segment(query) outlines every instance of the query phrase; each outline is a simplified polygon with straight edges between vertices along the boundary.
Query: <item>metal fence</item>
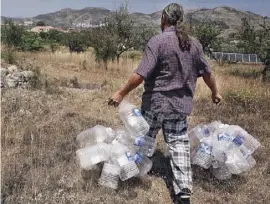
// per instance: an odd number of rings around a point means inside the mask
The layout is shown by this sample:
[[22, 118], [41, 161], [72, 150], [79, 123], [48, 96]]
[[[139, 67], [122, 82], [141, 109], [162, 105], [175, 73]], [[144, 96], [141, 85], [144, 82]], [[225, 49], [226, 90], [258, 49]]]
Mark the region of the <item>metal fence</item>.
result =
[[210, 60], [214, 60], [214, 58], [218, 60], [228, 61], [232, 62], [236, 62], [253, 63], [262, 63], [258, 56], [255, 54], [250, 54], [232, 53], [214, 52], [212, 53], [214, 54], [209, 56]]

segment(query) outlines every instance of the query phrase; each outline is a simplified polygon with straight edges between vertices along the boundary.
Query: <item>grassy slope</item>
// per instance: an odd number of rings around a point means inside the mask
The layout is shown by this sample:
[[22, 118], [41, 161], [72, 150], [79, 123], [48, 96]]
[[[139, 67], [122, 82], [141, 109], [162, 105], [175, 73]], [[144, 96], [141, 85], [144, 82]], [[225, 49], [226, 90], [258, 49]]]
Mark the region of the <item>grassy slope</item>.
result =
[[[161, 133], [158, 137], [159, 142], [152, 175], [148, 176], [144, 180], [132, 179], [122, 184], [118, 191], [114, 192], [97, 185], [96, 179], [98, 172], [81, 172], [77, 166], [74, 159], [76, 147], [75, 138], [80, 131], [97, 124], [103, 124], [114, 128], [121, 125], [116, 109], [108, 107], [106, 102], [111, 93], [123, 83], [139, 62], [128, 60], [122, 60], [119, 66], [115, 64], [109, 64], [110, 69], [106, 72], [99, 68], [90, 53], [71, 56], [67, 53], [59, 52], [54, 55], [46, 53], [18, 55], [20, 67], [38, 67], [48, 82], [49, 86], [40, 90], [31, 91], [23, 90], [7, 90], [2, 93], [1, 123], [2, 161], [2, 200], [6, 203], [121, 203], [170, 203], [171, 199], [165, 181], [169, 181], [168, 176], [168, 160], [165, 146]], [[269, 84], [262, 84], [259, 79], [247, 79], [227, 74], [236, 67], [219, 67], [213, 64], [219, 85], [225, 98], [223, 105], [219, 107], [212, 105], [209, 99], [210, 94], [205, 85], [199, 79], [193, 114], [189, 117], [191, 127], [201, 122], [208, 122], [219, 119], [223, 122], [242, 126], [261, 141], [262, 145], [261, 149], [255, 153], [256, 167], [244, 175], [234, 177], [230, 180], [225, 182], [219, 182], [213, 179], [210, 173], [194, 167], [194, 193], [193, 204], [208, 203], [265, 203], [270, 200], [269, 185], [270, 166], [268, 156], [270, 145]], [[61, 83], [75, 76], [79, 82], [89, 89], [60, 88]], [[129, 100], [139, 106], [142, 86], [129, 96]], [[28, 60], [23, 60], [24, 56]]]

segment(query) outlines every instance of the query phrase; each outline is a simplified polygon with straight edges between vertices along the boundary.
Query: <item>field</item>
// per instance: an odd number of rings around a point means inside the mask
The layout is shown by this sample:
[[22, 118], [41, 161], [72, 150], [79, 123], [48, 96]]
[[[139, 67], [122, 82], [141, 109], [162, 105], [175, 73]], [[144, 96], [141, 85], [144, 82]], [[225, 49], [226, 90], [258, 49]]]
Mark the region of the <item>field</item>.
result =
[[[75, 140], [77, 134], [89, 127], [99, 124], [115, 128], [121, 125], [117, 109], [107, 106], [107, 101], [110, 95], [126, 81], [128, 77], [140, 62], [136, 59], [122, 58], [118, 66], [115, 62], [109, 64], [109, 70], [105, 71], [95, 60], [90, 52], [71, 55], [64, 51], [53, 54], [45, 52], [41, 53], [17, 53], [17, 61], [19, 68], [35, 70], [39, 75], [38, 88], [32, 90], [10, 89], [2, 90], [1, 123], [1, 150], [2, 155], [1, 188], [2, 192], [1, 201], [6, 204], [29, 203], [54, 204], [88, 203], [99, 204], [144, 203], [148, 204], [171, 203], [170, 192], [166, 185], [170, 186], [170, 175], [166, 147], [163, 141], [162, 132], [158, 136], [158, 148], [153, 158], [154, 166], [151, 173], [144, 180], [133, 179], [121, 184], [119, 190], [115, 192], [97, 185], [98, 170], [92, 172], [80, 171], [75, 161], [75, 152], [77, 148]], [[221, 182], [214, 179], [209, 171], [194, 167], [194, 193], [192, 200], [194, 204], [221, 204], [225, 203], [238, 204], [262, 204], [270, 202], [270, 162], [269, 158], [270, 140], [270, 84], [261, 82], [260, 77], [257, 73], [263, 67], [248, 65], [220, 65], [211, 63], [217, 79], [224, 101], [220, 106], [213, 105], [210, 100], [210, 93], [200, 78], [198, 83], [193, 112], [189, 119], [190, 129], [199, 123], [219, 120], [224, 123], [240, 125], [261, 141], [262, 147], [254, 154], [257, 164], [251, 171], [240, 176], [234, 176], [231, 180]], [[128, 100], [139, 106], [143, 88], [142, 86], [129, 95]]]

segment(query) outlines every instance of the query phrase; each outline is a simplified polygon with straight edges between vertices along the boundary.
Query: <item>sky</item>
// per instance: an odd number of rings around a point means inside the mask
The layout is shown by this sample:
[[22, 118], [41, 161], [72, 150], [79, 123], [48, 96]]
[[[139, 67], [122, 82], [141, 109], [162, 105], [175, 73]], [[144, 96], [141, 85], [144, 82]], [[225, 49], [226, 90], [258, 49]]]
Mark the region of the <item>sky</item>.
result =
[[[126, 0], [1, 0], [1, 15], [9, 17], [33, 17], [37, 15], [57, 11], [66, 8], [81, 9], [87, 7], [101, 7], [113, 10], [119, 6], [121, 2], [123, 2]], [[270, 16], [270, 0], [204, 0], [141, 0], [129, 0], [129, 11], [131, 12], [152, 13], [163, 9], [167, 4], [172, 2], [179, 3], [186, 9], [203, 8], [213, 8], [219, 6], [229, 6], [240, 10], [251, 11], [258, 14], [265, 16]]]

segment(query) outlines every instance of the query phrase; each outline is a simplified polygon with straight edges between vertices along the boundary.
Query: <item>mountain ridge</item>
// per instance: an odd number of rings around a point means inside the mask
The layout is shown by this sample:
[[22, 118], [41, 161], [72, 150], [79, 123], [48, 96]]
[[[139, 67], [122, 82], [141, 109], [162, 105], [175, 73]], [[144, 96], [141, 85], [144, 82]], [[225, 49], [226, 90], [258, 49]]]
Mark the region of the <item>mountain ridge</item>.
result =
[[[32, 18], [13, 18], [5, 17], [1, 16], [1, 20], [8, 19], [12, 19], [16, 21], [21, 21], [30, 20], [34, 22], [34, 24], [39, 21], [44, 21], [46, 25], [66, 27], [92, 27], [100, 25], [103, 21], [106, 16], [114, 12], [108, 9], [100, 7], [85, 7], [87, 8], [79, 9], [65, 8], [58, 11], [38, 15]], [[251, 24], [256, 28], [260, 27], [259, 26], [258, 22], [263, 23], [263, 16], [249, 11], [241, 11], [231, 7], [225, 6], [221, 6], [210, 9], [212, 8], [189, 9], [185, 10], [185, 16], [184, 18], [187, 22], [191, 17], [194, 24], [205, 22], [210, 22], [220, 27], [224, 33], [231, 33], [235, 32], [241, 25], [241, 19], [245, 17], [249, 19]], [[138, 12], [130, 13], [136, 22], [153, 25], [156, 29], [160, 29], [160, 18], [163, 11], [159, 11], [148, 14]], [[270, 24], [270, 19], [267, 17], [266, 22]]]

